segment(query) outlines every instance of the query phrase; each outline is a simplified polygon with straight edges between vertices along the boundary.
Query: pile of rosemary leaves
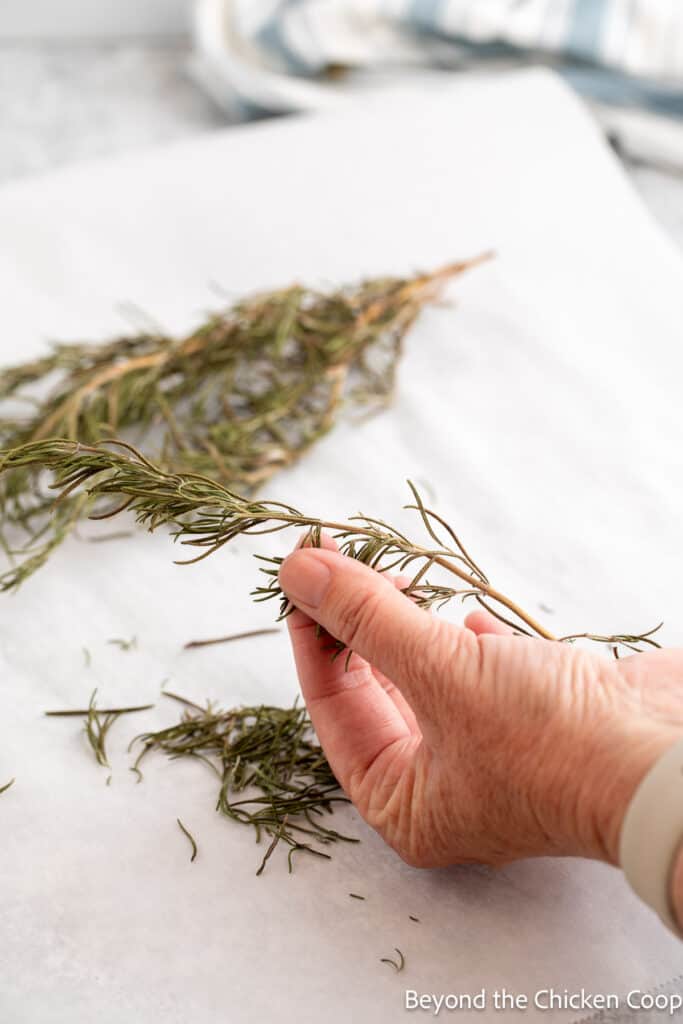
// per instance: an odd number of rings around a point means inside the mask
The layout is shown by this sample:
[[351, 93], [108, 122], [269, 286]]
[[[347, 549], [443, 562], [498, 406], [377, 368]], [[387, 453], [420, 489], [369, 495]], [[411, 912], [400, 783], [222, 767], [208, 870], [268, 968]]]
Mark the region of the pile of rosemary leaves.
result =
[[132, 769], [142, 779], [141, 764], [151, 751], [160, 751], [172, 759], [187, 758], [198, 759], [209, 765], [219, 779], [216, 810], [236, 822], [254, 828], [257, 843], [266, 835], [271, 838], [256, 874], [261, 874], [278, 844], [288, 846], [288, 867], [291, 872], [294, 852], [303, 851], [329, 859], [329, 855], [318, 847], [340, 841], [357, 842], [326, 825], [322, 819], [332, 812], [334, 803], [348, 803], [315, 737], [306, 710], [296, 704], [291, 709], [263, 705], [222, 710], [209, 704], [204, 708], [174, 694], [164, 693], [186, 706], [181, 720], [171, 727], [139, 736], [132, 743], [143, 745]]
[[[315, 737], [307, 711], [296, 703], [290, 708], [262, 705], [222, 710], [209, 704], [204, 707], [164, 690], [162, 694], [184, 705], [179, 723], [161, 730], [143, 733], [134, 739], [129, 747], [142, 746], [131, 769], [142, 782], [141, 762], [152, 752], [163, 752], [171, 759], [187, 758], [201, 761], [209, 766], [219, 779], [216, 810], [237, 823], [253, 827], [257, 843], [267, 836], [271, 839], [257, 872], [259, 876], [279, 843], [288, 847], [288, 865], [291, 872], [293, 853], [304, 851], [329, 859], [329, 854], [318, 848], [339, 841], [357, 842], [327, 826], [321, 819], [332, 812], [334, 804], [349, 801], [342, 793], [323, 752]], [[122, 716], [152, 709], [154, 704], [114, 708], [97, 708], [95, 691], [87, 708], [46, 712], [47, 717], [82, 717], [87, 739], [97, 764], [110, 768], [106, 743], [111, 726]], [[192, 861], [197, 857], [197, 844], [188, 829], [178, 820], [179, 826], [192, 845]]]

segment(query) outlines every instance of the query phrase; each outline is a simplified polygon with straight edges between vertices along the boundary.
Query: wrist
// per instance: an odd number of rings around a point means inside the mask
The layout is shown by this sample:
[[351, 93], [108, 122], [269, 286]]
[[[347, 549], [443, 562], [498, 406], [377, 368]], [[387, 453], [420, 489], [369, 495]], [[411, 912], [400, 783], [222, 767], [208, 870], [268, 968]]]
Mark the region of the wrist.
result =
[[671, 903], [675, 918], [679, 928], [683, 933], [683, 843], [679, 846], [675, 856], [670, 878], [670, 891]]
[[[615, 866], [620, 867], [619, 845], [623, 822], [630, 803], [639, 785], [653, 766], [665, 752], [683, 737], [681, 730], [629, 722], [623, 724], [596, 754], [583, 788], [579, 830], [579, 839], [584, 855], [605, 861]], [[683, 903], [683, 864], [680, 876], [681, 899]]]

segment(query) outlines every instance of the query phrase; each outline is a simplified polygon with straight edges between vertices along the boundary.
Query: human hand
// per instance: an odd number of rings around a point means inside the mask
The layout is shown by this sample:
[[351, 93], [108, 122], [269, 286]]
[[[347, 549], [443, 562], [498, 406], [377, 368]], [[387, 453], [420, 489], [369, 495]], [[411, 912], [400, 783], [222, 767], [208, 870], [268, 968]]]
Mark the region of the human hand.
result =
[[[426, 867], [474, 861], [498, 866], [520, 857], [540, 855], [581, 855], [617, 863], [619, 833], [626, 807], [640, 780], [663, 751], [683, 737], [683, 651], [659, 651], [616, 660], [566, 644], [517, 636], [486, 612], [469, 614], [465, 628], [454, 626], [416, 607], [390, 578], [338, 553], [328, 537], [323, 549], [303, 547], [286, 558], [279, 572], [282, 589], [297, 609], [288, 620], [300, 683], [313, 725], [337, 779], [367, 822], [411, 865]], [[345, 654], [332, 661], [329, 648], [317, 634], [316, 622], [354, 651], [347, 666]]]

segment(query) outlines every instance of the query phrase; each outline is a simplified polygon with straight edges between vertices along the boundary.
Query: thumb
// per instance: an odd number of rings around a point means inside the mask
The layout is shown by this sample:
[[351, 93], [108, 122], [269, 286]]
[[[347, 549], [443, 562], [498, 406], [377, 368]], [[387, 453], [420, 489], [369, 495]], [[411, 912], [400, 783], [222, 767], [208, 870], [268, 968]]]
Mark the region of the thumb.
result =
[[280, 567], [279, 580], [284, 593], [293, 604], [323, 626], [326, 631], [391, 679], [404, 694], [419, 716], [433, 719], [436, 713], [435, 698], [442, 689], [441, 682], [447, 677], [452, 681], [460, 676], [459, 667], [465, 660], [470, 668], [478, 662], [478, 645], [473, 632], [442, 622], [418, 607], [395, 587], [386, 576], [353, 559], [336, 552], [314, 548], [295, 550]]

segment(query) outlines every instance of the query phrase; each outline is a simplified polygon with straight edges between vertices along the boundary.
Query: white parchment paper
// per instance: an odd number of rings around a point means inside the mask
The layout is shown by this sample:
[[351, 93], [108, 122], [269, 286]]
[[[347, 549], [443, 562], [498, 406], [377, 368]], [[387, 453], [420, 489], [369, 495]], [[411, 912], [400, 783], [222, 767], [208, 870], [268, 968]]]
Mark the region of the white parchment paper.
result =
[[[426, 312], [409, 338], [395, 405], [362, 427], [342, 426], [267, 493], [337, 519], [361, 510], [407, 524], [405, 476], [421, 481], [496, 582], [533, 611], [543, 604], [556, 631], [639, 629], [666, 618], [665, 642], [681, 643], [681, 330], [683, 263], [641, 207], [591, 122], [571, 95], [545, 72], [367, 100], [357, 112], [246, 127], [107, 164], [95, 164], [6, 188], [0, 194], [0, 360], [6, 364], [42, 350], [48, 339], [98, 338], [126, 329], [116, 305], [134, 302], [172, 331], [186, 329], [217, 303], [211, 281], [235, 293], [299, 280], [323, 284], [431, 267], [493, 246], [499, 258], [453, 285], [450, 305]], [[421, 872], [405, 866], [348, 809], [339, 818], [363, 843], [334, 849], [331, 863], [301, 857], [291, 878], [276, 856], [262, 878], [253, 877], [261, 855], [249, 833], [215, 815], [215, 779], [201, 766], [150, 759], [142, 786], [129, 773], [125, 745], [137, 731], [176, 721], [178, 708], [162, 701], [154, 711], [119, 722], [111, 732], [112, 785], [94, 763], [77, 722], [43, 719], [44, 708], [83, 705], [96, 684], [103, 703], [156, 701], [163, 679], [190, 698], [235, 702], [290, 702], [297, 688], [285, 635], [193, 652], [179, 650], [187, 639], [270, 625], [273, 608], [249, 604], [248, 592], [258, 575], [250, 551], [282, 552], [289, 542], [280, 537], [258, 546], [242, 542], [195, 567], [179, 568], [165, 533], [89, 545], [87, 525], [17, 595], [0, 601], [0, 781], [18, 779], [0, 803], [0, 1020], [7, 1024], [301, 1021], [395, 1021], [403, 1018], [405, 988], [425, 993], [560, 990], [617, 993], [666, 982], [683, 971], [683, 948], [630, 893], [617, 870], [585, 862], [530, 860], [497, 872], [474, 868]], [[397, 945], [407, 957], [401, 976], [377, 961]], [[201, 852], [192, 866], [177, 816], [195, 833]], [[526, 1018], [571, 1021], [580, 1013], [530, 1011]], [[106, 640], [134, 635], [138, 648], [125, 653]]]

